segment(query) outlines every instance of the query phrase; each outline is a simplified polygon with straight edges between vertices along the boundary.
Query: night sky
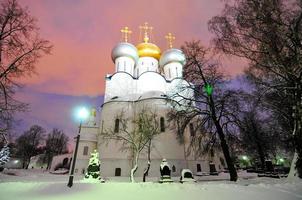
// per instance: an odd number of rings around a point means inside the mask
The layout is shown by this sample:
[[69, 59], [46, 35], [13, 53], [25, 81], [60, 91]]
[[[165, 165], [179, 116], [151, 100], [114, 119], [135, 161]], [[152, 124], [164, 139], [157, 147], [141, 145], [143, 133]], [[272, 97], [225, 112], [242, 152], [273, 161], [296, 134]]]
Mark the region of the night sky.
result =
[[[30, 112], [18, 114], [19, 123], [16, 130], [20, 134], [32, 124], [38, 124], [45, 127], [48, 132], [55, 127], [61, 129], [70, 136], [75, 136], [77, 124], [72, 115], [74, 108], [80, 105], [99, 107], [102, 103], [104, 90], [104, 78], [107, 73], [112, 73], [115, 68], [110, 55], [112, 49], [121, 39], [120, 29], [128, 25], [133, 32], [130, 42], [138, 45], [139, 31], [138, 26], [148, 21], [154, 28], [152, 42], [157, 44], [163, 52], [167, 47], [164, 36], [170, 31], [177, 37], [174, 46], [179, 48], [185, 41], [200, 40], [206, 46], [210, 46], [210, 41], [213, 36], [208, 30], [207, 22], [212, 17], [221, 13], [225, 1], [217, 0], [123, 0], [119, 1], [115, 0], [110, 1], [98, 0], [19, 0], [21, 6], [27, 6], [32, 16], [37, 18], [41, 36], [51, 42], [54, 47], [51, 55], [44, 56], [36, 66], [38, 75], [34, 75], [23, 80], [25, 86], [17, 95], [18, 99], [30, 104]], [[223, 58], [224, 71], [233, 76], [240, 75], [245, 66], [244, 62], [234, 58]]]

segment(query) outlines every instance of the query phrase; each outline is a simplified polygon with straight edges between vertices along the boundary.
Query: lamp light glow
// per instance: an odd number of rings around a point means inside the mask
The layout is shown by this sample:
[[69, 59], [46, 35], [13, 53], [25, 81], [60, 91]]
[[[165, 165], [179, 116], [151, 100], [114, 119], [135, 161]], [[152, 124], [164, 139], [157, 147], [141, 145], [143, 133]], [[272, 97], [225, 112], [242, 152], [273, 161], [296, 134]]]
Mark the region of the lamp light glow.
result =
[[248, 160], [248, 157], [244, 155], [243, 157], [242, 155], [242, 159], [246, 161]]
[[213, 91], [213, 86], [209, 84], [205, 84], [204, 86], [204, 90], [207, 94], [208, 96], [212, 95]]
[[86, 119], [89, 115], [89, 111], [84, 107], [81, 107], [83, 108], [80, 108], [77, 114], [78, 118], [82, 120]]

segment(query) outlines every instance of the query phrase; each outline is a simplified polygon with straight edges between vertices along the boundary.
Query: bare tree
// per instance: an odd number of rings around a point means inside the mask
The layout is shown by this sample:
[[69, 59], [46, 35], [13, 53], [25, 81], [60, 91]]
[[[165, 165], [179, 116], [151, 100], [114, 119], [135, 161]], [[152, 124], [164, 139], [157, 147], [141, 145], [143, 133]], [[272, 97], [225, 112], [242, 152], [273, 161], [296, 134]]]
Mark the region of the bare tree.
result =
[[159, 134], [160, 134], [160, 129], [159, 120], [155, 112], [152, 112], [151, 109], [145, 108], [141, 110], [142, 111], [138, 114], [138, 118], [139, 119], [135, 120], [136, 126], [137, 124], [139, 129], [138, 131], [145, 136], [148, 141], [146, 145], [147, 151], [147, 168], [145, 168], [143, 175], [143, 182], [147, 181], [146, 180], [146, 177], [149, 171], [151, 164], [151, 155], [152, 141], [155, 136]]
[[44, 137], [45, 129], [40, 126], [36, 125], [32, 125], [29, 130], [25, 131], [20, 137], [18, 137], [16, 141], [17, 145], [17, 155], [21, 157], [23, 160], [23, 168], [26, 168], [27, 170], [30, 160], [30, 158], [38, 154], [39, 145], [41, 145]]
[[62, 154], [67, 152], [67, 146], [69, 138], [68, 137], [62, 130], [57, 130], [59, 129], [54, 128], [47, 136], [45, 143], [45, 151], [47, 162], [47, 169], [49, 169], [53, 156]]
[[36, 19], [30, 15], [28, 9], [20, 6], [16, 0], [3, 0], [0, 4], [0, 136], [5, 138], [5, 135], [11, 126], [14, 113], [25, 109], [26, 104], [20, 102], [14, 98], [15, 91], [21, 85], [16, 81], [20, 78], [33, 73], [38, 60], [44, 54], [50, 53], [51, 47], [50, 43], [39, 36], [39, 29], [36, 23]]
[[[226, 5], [221, 15], [213, 17], [209, 22], [209, 28], [215, 35], [214, 42], [216, 49], [226, 54], [232, 55], [247, 59], [250, 63], [247, 73], [256, 85], [261, 94], [262, 100], [266, 102], [274, 112], [278, 112], [281, 120], [289, 122], [282, 124], [290, 124], [293, 137], [298, 158], [296, 164], [301, 178], [302, 175], [302, 101], [302, 36], [302, 4], [300, 0], [289, 1], [283, 0], [236, 0], [233, 5]], [[268, 96], [273, 97], [274, 101], [265, 101]], [[284, 99], [289, 100], [287, 106], [283, 105]]]
[[[178, 110], [172, 109], [168, 114], [168, 119], [171, 127], [176, 130], [177, 138], [178, 142], [184, 145], [184, 151], [185, 159], [190, 156], [193, 156], [194, 159], [197, 159], [202, 156], [207, 155], [212, 158], [211, 152], [217, 151], [221, 151], [219, 143], [219, 138], [218, 140], [217, 135], [212, 128], [211, 125], [206, 123], [205, 120], [204, 113], [199, 115], [197, 111], [191, 109], [191, 111], [185, 110]], [[184, 143], [185, 141], [185, 128], [189, 129], [190, 139], [186, 146]], [[174, 96], [178, 96], [176, 93]], [[192, 107], [192, 105], [189, 106]]]
[[[132, 152], [133, 158], [133, 166], [130, 172], [130, 178], [131, 182], [135, 182], [134, 175], [138, 168], [138, 162], [140, 154], [145, 150], [147, 150], [148, 158], [148, 167], [144, 173], [144, 177], [147, 174], [150, 167], [151, 161], [150, 155], [152, 142], [151, 142], [155, 135], [160, 133], [156, 114], [152, 112], [148, 109], [144, 108], [138, 113], [133, 120], [126, 118], [124, 112], [122, 112], [115, 117], [118, 119], [120, 125], [116, 131], [116, 127], [105, 131], [101, 133], [102, 137], [108, 142], [112, 140], [119, 142], [121, 142], [123, 151], [125, 149]], [[133, 128], [128, 128], [133, 124]]]
[[258, 91], [253, 91], [249, 93], [241, 93], [240, 103], [241, 107], [240, 112], [238, 118], [238, 126], [240, 134], [240, 140], [242, 148], [247, 153], [251, 156], [255, 158], [259, 161], [260, 159], [261, 166], [264, 170], [265, 166], [265, 160], [275, 158], [278, 151], [286, 150], [289, 151], [289, 145], [285, 145], [291, 142], [290, 141], [289, 134], [284, 134], [284, 130], [279, 122], [279, 120], [275, 118], [275, 113], [270, 110], [266, 108], [266, 104], [263, 104], [263, 101], [259, 99]]
[[[191, 42], [186, 42], [182, 49], [186, 56], [187, 62], [184, 68], [184, 78], [189, 84], [186, 86], [180, 86], [170, 98], [174, 99], [172, 102], [176, 108], [171, 112], [175, 112], [175, 120], [178, 116], [183, 119], [180, 124], [180, 129], [179, 133], [182, 134], [184, 129], [190, 122], [192, 120], [197, 118], [198, 123], [196, 127], [201, 127], [208, 132], [210, 137], [206, 137], [211, 141], [207, 144], [215, 144], [215, 140], [220, 142], [220, 146], [224, 155], [230, 174], [230, 181], [237, 181], [237, 173], [230, 155], [229, 148], [226, 139], [226, 132], [236, 120], [236, 109], [233, 109], [234, 104], [231, 104], [235, 97], [233, 92], [222, 88], [226, 80], [222, 73], [219, 70], [218, 64], [207, 58], [208, 54], [208, 50], [201, 45], [199, 41], [193, 41]], [[183, 95], [183, 90], [193, 90], [194, 96]], [[216, 135], [219, 138], [216, 140]], [[181, 109], [177, 108], [177, 107], [181, 107]]]
[[241, 141], [244, 148], [248, 154], [252, 156], [256, 153], [256, 158], [259, 158], [263, 170], [265, 167], [265, 160], [268, 159], [268, 154], [269, 140], [273, 138], [269, 138], [267, 133], [262, 125], [265, 122], [258, 118], [255, 112], [251, 111], [252, 112], [246, 112], [244, 115], [239, 127], [240, 127], [241, 137]]

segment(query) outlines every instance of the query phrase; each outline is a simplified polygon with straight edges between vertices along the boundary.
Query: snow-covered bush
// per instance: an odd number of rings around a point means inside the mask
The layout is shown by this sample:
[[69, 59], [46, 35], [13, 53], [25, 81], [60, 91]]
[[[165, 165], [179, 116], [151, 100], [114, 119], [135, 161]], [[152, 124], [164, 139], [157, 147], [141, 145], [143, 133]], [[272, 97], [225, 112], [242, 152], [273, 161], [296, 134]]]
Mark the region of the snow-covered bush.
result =
[[0, 166], [1, 166], [8, 162], [10, 158], [9, 156], [10, 154], [9, 148], [6, 144], [0, 151]]

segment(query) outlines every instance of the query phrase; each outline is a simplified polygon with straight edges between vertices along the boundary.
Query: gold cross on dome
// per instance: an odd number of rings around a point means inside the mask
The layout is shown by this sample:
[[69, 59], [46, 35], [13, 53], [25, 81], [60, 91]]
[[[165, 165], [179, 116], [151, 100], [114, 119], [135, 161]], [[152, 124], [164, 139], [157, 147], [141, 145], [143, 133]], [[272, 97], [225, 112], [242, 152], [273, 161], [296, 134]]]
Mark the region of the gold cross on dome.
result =
[[127, 26], [125, 27], [123, 28], [125, 29], [121, 29], [122, 36], [124, 41], [127, 42], [128, 42], [129, 37], [132, 32]]
[[164, 37], [167, 39], [167, 40], [169, 48], [172, 48], [173, 46], [173, 41], [175, 40], [175, 36], [172, 35], [172, 33], [167, 33], [169, 34]]
[[144, 31], [144, 42], [146, 42], [146, 44], [149, 40], [150, 39], [148, 35], [148, 30], [150, 34], [151, 32], [153, 28], [154, 27], [148, 26], [148, 24], [146, 21], [143, 26], [139, 26], [139, 29]]

